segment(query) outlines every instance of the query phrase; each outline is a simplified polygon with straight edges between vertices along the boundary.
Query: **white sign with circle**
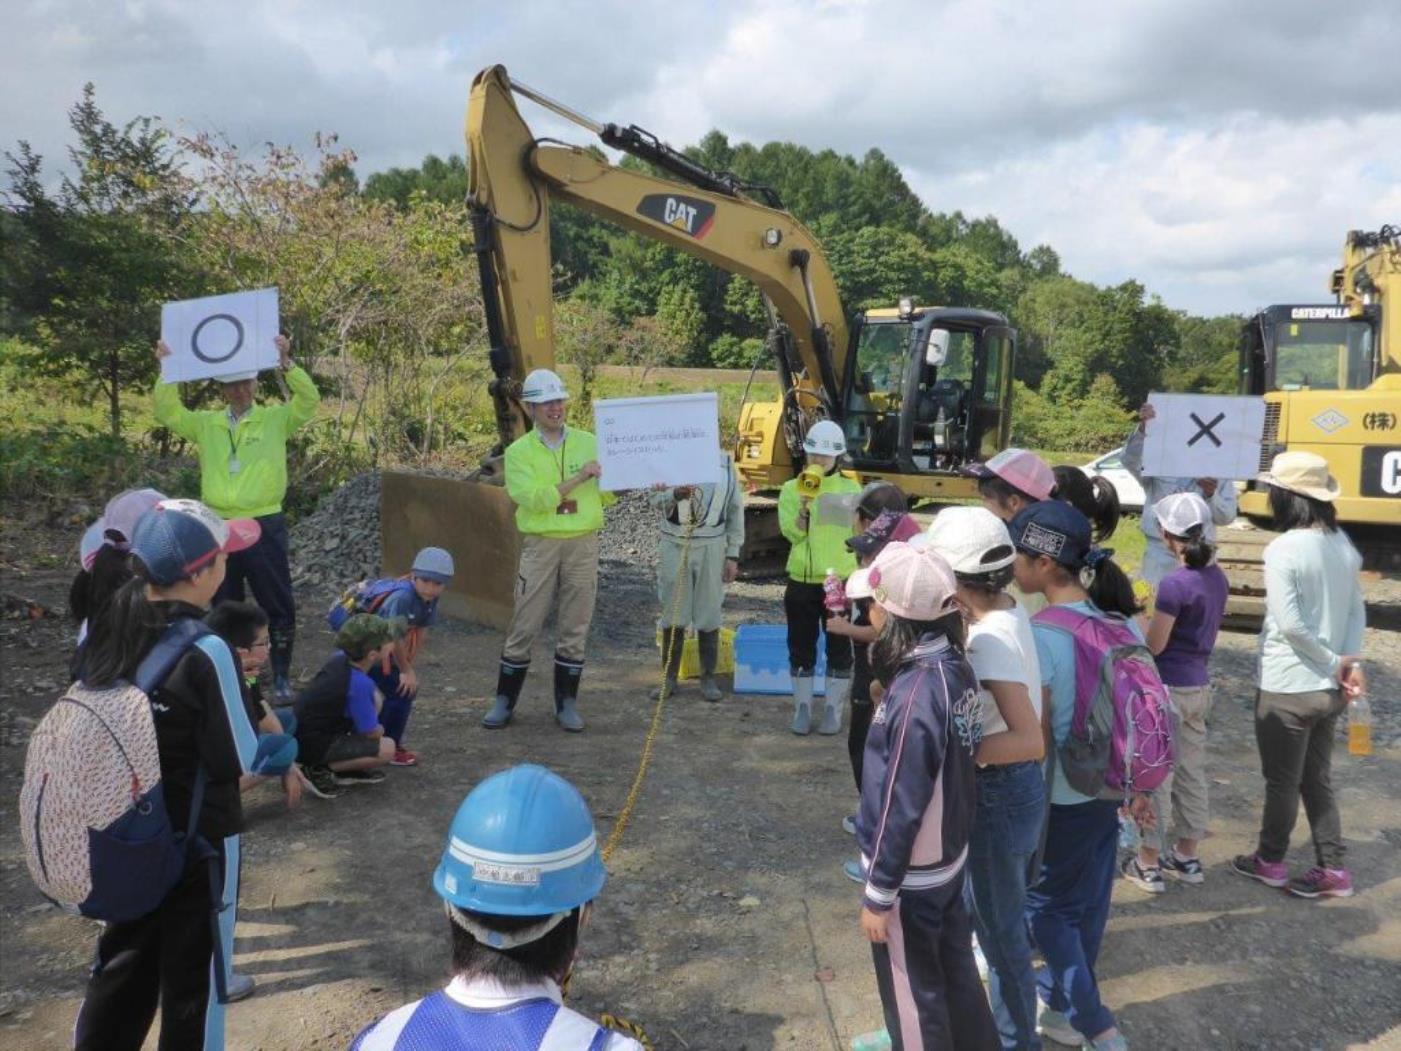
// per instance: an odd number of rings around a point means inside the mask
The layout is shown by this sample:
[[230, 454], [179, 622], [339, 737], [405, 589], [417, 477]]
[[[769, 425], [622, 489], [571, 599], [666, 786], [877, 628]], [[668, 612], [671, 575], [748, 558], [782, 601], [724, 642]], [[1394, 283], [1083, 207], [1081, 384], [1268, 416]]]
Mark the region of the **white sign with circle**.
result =
[[1155, 417], [1147, 424], [1143, 451], [1143, 474], [1150, 477], [1178, 477], [1228, 479], [1251, 479], [1259, 473], [1265, 413], [1263, 398], [1190, 394], [1152, 393], [1148, 399], [1155, 411]]
[[167, 303], [162, 306], [161, 337], [172, 353], [163, 359], [161, 373], [163, 382], [179, 382], [254, 372], [277, 366], [279, 355], [274, 341], [279, 331], [279, 304], [277, 288], [262, 289]]

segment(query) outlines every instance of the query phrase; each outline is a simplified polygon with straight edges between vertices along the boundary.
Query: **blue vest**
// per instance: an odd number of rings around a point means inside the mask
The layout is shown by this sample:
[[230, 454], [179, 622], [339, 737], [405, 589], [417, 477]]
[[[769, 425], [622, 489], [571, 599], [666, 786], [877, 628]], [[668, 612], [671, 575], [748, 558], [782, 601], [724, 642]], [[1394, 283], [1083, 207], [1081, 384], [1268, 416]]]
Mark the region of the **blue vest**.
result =
[[632, 1041], [622, 1037], [542, 995], [497, 1008], [487, 1009], [467, 1007], [441, 990], [395, 1011], [363, 1030], [351, 1045], [350, 1051], [606, 1051], [611, 1045], [621, 1049], [638, 1046]]

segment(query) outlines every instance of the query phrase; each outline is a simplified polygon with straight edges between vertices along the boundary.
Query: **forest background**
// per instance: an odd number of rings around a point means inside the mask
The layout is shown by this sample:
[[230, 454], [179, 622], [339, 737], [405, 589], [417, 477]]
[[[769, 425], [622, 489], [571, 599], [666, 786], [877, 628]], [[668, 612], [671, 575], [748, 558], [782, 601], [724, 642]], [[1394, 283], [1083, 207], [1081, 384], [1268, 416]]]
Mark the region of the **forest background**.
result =
[[[354, 152], [331, 135], [316, 135], [306, 150], [277, 145], [242, 151], [217, 133], [181, 130], [150, 116], [114, 123], [103, 114], [90, 84], [69, 114], [73, 145], [62, 172], [20, 141], [7, 151], [0, 225], [0, 498], [89, 495], [162, 479], [174, 491], [197, 491], [195, 467], [178, 440], [153, 424], [149, 395], [157, 370], [152, 350], [162, 302], [243, 288], [278, 286], [285, 330], [323, 392], [323, 411], [294, 440], [295, 515], [346, 478], [375, 466], [466, 467], [494, 442], [480, 286], [465, 203], [467, 168], [457, 155], [360, 177]], [[1164, 304], [1133, 278], [1105, 288], [1068, 275], [1051, 245], [1024, 248], [995, 218], [934, 211], [911, 190], [895, 164], [874, 147], [860, 158], [792, 143], [736, 144], [715, 130], [684, 152], [703, 164], [770, 187], [823, 244], [849, 312], [899, 301], [1001, 310], [1019, 330], [1012, 439], [1017, 445], [1064, 452], [1099, 453], [1117, 445], [1149, 390], [1234, 391], [1240, 316], [1197, 317]], [[647, 375], [656, 366], [769, 368], [760, 300], [753, 284], [562, 204], [551, 209], [558, 355], [582, 390], [570, 411], [587, 420], [590, 397], [669, 389]], [[733, 424], [745, 385], [718, 383], [726, 423]], [[191, 405], [213, 401], [211, 384], [185, 386]], [[606, 363], [636, 367], [627, 379], [599, 372]], [[777, 396], [761, 382], [750, 396]]]

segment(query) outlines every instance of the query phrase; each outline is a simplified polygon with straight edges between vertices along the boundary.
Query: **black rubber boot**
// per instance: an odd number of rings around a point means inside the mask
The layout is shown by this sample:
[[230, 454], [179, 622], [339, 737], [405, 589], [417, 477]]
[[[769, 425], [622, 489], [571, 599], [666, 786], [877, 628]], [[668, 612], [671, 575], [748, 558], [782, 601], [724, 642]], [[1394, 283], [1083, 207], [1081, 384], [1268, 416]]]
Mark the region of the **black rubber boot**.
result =
[[510, 722], [528, 671], [528, 665], [518, 666], [506, 663], [503, 659], [500, 665], [496, 695], [492, 709], [482, 718], [482, 725], [489, 729], [503, 728]]
[[269, 658], [273, 679], [273, 691], [275, 699], [280, 703], [290, 703], [293, 699], [293, 692], [290, 680], [290, 672], [295, 633], [295, 627], [282, 627], [270, 630], [270, 649]]
[[664, 687], [653, 688], [651, 698], [655, 700], [660, 698], [663, 688], [668, 697], [674, 695], [677, 690], [680, 669], [684, 652], [685, 628], [662, 628], [662, 655], [665, 678]]
[[581, 732], [584, 728], [584, 723], [577, 710], [577, 693], [582, 671], [582, 663], [563, 662], [556, 656], [554, 676], [556, 719], [560, 727], [570, 732]]
[[724, 692], [715, 679], [715, 673], [718, 663], [720, 635], [719, 630], [698, 632], [698, 648], [701, 671], [700, 680], [700, 690], [704, 699], [709, 702], [719, 702], [724, 696]]

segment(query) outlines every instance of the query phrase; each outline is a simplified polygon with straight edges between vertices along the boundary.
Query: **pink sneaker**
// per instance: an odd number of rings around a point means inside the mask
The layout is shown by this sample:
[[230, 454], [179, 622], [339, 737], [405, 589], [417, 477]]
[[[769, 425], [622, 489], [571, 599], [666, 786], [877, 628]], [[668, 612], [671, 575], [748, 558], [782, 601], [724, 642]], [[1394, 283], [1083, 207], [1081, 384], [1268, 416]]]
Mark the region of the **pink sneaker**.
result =
[[418, 764], [418, 757], [416, 753], [403, 749], [397, 749], [391, 762], [391, 765], [401, 767], [410, 767]]
[[1335, 897], [1344, 897], [1353, 896], [1354, 890], [1348, 870], [1313, 867], [1302, 877], [1289, 880], [1287, 888], [1291, 894], [1304, 898]]
[[1256, 854], [1237, 855], [1230, 864], [1233, 871], [1273, 887], [1285, 887], [1289, 882], [1288, 866], [1282, 862], [1273, 863], [1265, 861]]

